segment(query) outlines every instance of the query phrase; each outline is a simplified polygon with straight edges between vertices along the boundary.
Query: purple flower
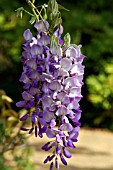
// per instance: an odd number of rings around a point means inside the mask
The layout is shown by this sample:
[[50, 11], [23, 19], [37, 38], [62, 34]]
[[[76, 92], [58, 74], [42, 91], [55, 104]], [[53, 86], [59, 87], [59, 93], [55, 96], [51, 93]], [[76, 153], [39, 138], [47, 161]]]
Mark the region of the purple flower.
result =
[[36, 60], [34, 58], [32, 59], [31, 59], [26, 62], [26, 66], [33, 69], [34, 70], [38, 69], [37, 68]]
[[61, 154], [60, 156], [61, 162], [66, 166], [67, 166], [67, 162], [63, 156]]
[[49, 28], [49, 23], [46, 21], [43, 22], [41, 19], [39, 22], [35, 23], [34, 27], [40, 32], [44, 32], [48, 30], [47, 29]]
[[46, 132], [47, 137], [50, 138], [54, 138], [58, 132], [56, 129], [52, 129], [48, 128]]
[[62, 124], [59, 128], [59, 130], [65, 131], [69, 132], [72, 131], [73, 128], [71, 124], [69, 123], [64, 123], [66, 124]]
[[35, 71], [30, 72], [28, 75], [31, 80], [32, 78], [32, 82], [34, 80], [37, 80], [38, 82], [39, 78], [39, 74], [37, 70], [33, 70]]
[[36, 105], [35, 104], [34, 100], [30, 100], [26, 105], [25, 108], [28, 109], [32, 108]]
[[50, 127], [54, 127], [56, 124], [55, 118], [54, 120], [53, 118], [50, 122]]
[[45, 150], [47, 149], [50, 143], [51, 142], [47, 142], [46, 144], [42, 146], [42, 149]]
[[31, 48], [31, 52], [32, 56], [36, 55], [37, 56], [42, 54], [43, 52], [43, 48], [41, 46], [34, 44]]
[[59, 169], [59, 164], [57, 156], [55, 159], [55, 163], [56, 169]]
[[26, 83], [30, 82], [30, 80], [27, 75], [23, 72], [19, 80], [21, 82]]
[[34, 96], [33, 96], [29, 93], [25, 91], [22, 93], [23, 100], [24, 99], [26, 101], [33, 100], [34, 98]]
[[72, 156], [69, 151], [64, 148], [63, 151], [64, 156], [68, 158], [71, 158]]
[[63, 32], [63, 26], [61, 24], [58, 29], [54, 32], [54, 35], [56, 35], [56, 37], [60, 38]]
[[63, 60], [62, 58], [60, 63], [62, 68], [63, 68], [67, 71], [69, 71], [71, 69], [72, 65], [72, 64], [71, 60], [67, 58], [63, 58]]
[[16, 106], [19, 107], [25, 107], [26, 102], [23, 100], [24, 101], [20, 101], [16, 103]]
[[56, 149], [56, 153], [58, 156], [61, 152], [61, 150], [59, 146], [57, 146]]
[[66, 115], [68, 113], [68, 109], [63, 105], [60, 107], [59, 108], [56, 113], [57, 116]]
[[26, 41], [31, 41], [32, 39], [32, 32], [31, 34], [30, 29], [27, 29], [24, 33], [24, 37]]
[[53, 81], [49, 84], [49, 88], [52, 90], [57, 91], [61, 91], [62, 87], [59, 81], [55, 80]]
[[51, 52], [53, 55], [57, 55], [58, 57], [62, 56], [62, 48], [58, 46], [54, 46], [56, 47], [51, 48]]
[[44, 160], [44, 164], [46, 164], [49, 160], [50, 156], [46, 156], [48, 157]]
[[44, 110], [52, 105], [54, 101], [52, 99], [50, 96], [44, 96], [42, 99], [42, 103]]
[[50, 170], [53, 170], [53, 161], [50, 165]]
[[44, 163], [50, 162], [50, 170], [52, 170], [55, 163], [56, 169], [59, 169], [59, 158], [64, 165], [67, 165], [65, 158], [71, 158], [71, 154], [68, 150], [68, 148], [75, 148], [74, 142], [77, 142], [77, 138], [79, 133], [81, 122], [80, 124], [79, 120], [81, 116], [81, 112], [79, 102], [82, 99], [81, 90], [83, 83], [84, 67], [82, 63], [85, 56], [81, 54], [81, 45], [78, 46], [68, 45], [71, 42], [66, 42], [66, 38], [62, 39], [63, 27], [60, 25], [50, 37], [49, 30], [49, 23], [46, 21], [39, 20], [41, 21], [35, 23], [34, 26], [37, 29], [36, 34], [34, 37], [28, 28], [24, 33], [24, 39], [26, 40], [23, 44], [23, 53], [22, 51], [21, 61], [23, 65], [23, 71], [21, 76], [19, 80], [24, 83], [23, 87], [22, 98], [24, 99], [16, 103], [16, 107], [24, 108], [30, 110], [30, 112], [28, 112], [19, 119], [22, 121], [26, 121], [29, 117], [32, 125], [30, 128], [26, 128], [22, 127], [21, 129], [28, 132], [30, 134], [34, 131], [36, 137], [42, 138], [44, 132], [48, 138], [53, 138], [51, 141], [42, 146], [42, 149], [46, 151], [52, 150], [52, 155], [47, 157], [44, 161]]
[[29, 135], [30, 134], [33, 132], [34, 128], [33, 126], [29, 131]]
[[37, 122], [37, 117], [36, 113], [33, 113], [31, 117], [31, 121], [34, 123]]
[[53, 160], [54, 156], [55, 157], [54, 153], [51, 157], [50, 155], [49, 161]]
[[39, 45], [48, 46], [46, 45], [50, 44], [50, 37], [44, 34], [40, 37], [38, 44], [39, 42]]
[[29, 116], [28, 113], [26, 114], [20, 118], [20, 121], [25, 121], [28, 117]]
[[48, 30], [47, 29], [49, 28], [49, 23], [46, 21], [43, 22], [41, 19], [39, 22], [35, 23], [34, 27], [40, 32], [44, 32]]
[[84, 73], [84, 66], [83, 66], [79, 63], [75, 64], [73, 64], [71, 69], [70, 72], [71, 75], [75, 74], [78, 75], [83, 75]]

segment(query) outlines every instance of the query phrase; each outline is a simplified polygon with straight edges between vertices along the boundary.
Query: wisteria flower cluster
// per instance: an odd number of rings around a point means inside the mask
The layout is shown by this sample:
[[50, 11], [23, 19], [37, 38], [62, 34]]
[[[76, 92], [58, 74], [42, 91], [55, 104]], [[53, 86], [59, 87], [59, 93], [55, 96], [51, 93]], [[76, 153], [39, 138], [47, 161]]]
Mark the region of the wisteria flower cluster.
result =
[[63, 28], [61, 24], [51, 37], [48, 32], [49, 27], [49, 23], [46, 21], [39, 20], [41, 21], [35, 23], [34, 26], [36, 29], [36, 36], [34, 37], [28, 28], [24, 33], [24, 37], [26, 41], [23, 44], [23, 50], [21, 58], [23, 65], [23, 72], [21, 76], [20, 81], [24, 83], [22, 97], [24, 99], [16, 104], [19, 107], [24, 108], [28, 110], [27, 114], [26, 114], [20, 118], [21, 121], [25, 121], [30, 118], [32, 125], [31, 129], [22, 127], [22, 130], [28, 131], [29, 135], [34, 131], [36, 137], [38, 136], [42, 138], [44, 132], [48, 138], [52, 138], [54, 139], [47, 143], [41, 148], [46, 151], [52, 150], [52, 154], [48, 156], [44, 161], [44, 163], [50, 162], [50, 170], [52, 170], [54, 164], [57, 170], [59, 167], [59, 158], [63, 164], [67, 166], [67, 162], [65, 158], [71, 158], [71, 154], [68, 150], [68, 148], [75, 148], [74, 142], [77, 142], [77, 139], [80, 127], [80, 123], [79, 120], [81, 116], [81, 112], [79, 102], [82, 97], [81, 92], [81, 88], [83, 84], [82, 79], [83, 81], [84, 67], [82, 64], [84, 57], [81, 53], [81, 45], [75, 47], [72, 45], [66, 45], [65, 41], [61, 37], [63, 32]]

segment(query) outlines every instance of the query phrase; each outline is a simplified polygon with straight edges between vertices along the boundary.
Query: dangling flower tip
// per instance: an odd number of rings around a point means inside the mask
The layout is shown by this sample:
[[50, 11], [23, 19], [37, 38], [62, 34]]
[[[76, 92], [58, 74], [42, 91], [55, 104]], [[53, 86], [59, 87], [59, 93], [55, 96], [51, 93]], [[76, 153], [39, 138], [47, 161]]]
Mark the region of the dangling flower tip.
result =
[[73, 157], [72, 156], [68, 150], [64, 149], [63, 148], [63, 153], [65, 157], [69, 158]]

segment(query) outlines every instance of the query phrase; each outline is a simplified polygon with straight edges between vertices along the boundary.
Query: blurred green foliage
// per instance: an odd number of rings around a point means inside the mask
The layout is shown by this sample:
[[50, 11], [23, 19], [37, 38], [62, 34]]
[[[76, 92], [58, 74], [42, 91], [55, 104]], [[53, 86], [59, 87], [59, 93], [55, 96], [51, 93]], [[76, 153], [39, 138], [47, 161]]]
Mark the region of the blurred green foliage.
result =
[[30, 161], [31, 151], [30, 147], [28, 145], [25, 141], [26, 138], [25, 135], [20, 132], [20, 128], [23, 124], [23, 123], [19, 121], [19, 115], [22, 113], [18, 113], [12, 109], [11, 104], [13, 102], [11, 98], [6, 95], [5, 91], [1, 90], [0, 91], [0, 168], [4, 170], [26, 170], [35, 169], [35, 165]]
[[112, 59], [110, 63], [105, 62], [103, 65], [104, 67], [102, 72], [101, 72], [97, 75], [92, 75], [88, 77], [86, 82], [87, 82], [88, 87], [89, 91], [88, 99], [89, 97], [89, 99], [97, 109], [101, 109], [101, 110], [100, 114], [96, 114], [96, 118], [93, 121], [94, 125], [97, 126], [106, 127], [112, 130], [113, 130], [113, 62]]
[[[108, 128], [113, 130], [113, 114], [112, 112], [113, 108], [112, 104], [113, 98], [113, 18], [112, 20], [113, 12], [113, 6], [112, 0], [107, 1], [103, 0], [94, 0], [96, 1], [88, 0], [75, 0], [77, 1], [69, 0], [71, 1], [66, 0], [64, 1], [58, 0], [58, 2], [66, 8], [70, 10], [69, 12], [61, 10], [63, 20], [64, 32], [64, 36], [68, 31], [72, 38], [72, 43], [81, 44], [83, 45], [82, 52], [87, 56], [84, 62], [85, 68], [84, 84], [82, 93], [84, 97], [81, 103], [81, 107], [83, 111], [82, 118], [82, 122], [83, 126], [99, 127]], [[0, 88], [5, 89], [7, 93], [14, 101], [18, 101], [21, 97], [22, 85], [18, 81], [21, 74], [22, 68], [19, 57], [22, 49], [21, 45], [23, 41], [23, 33], [25, 29], [29, 27], [33, 30], [33, 29], [29, 22], [30, 18], [27, 14], [24, 14], [22, 19], [16, 17], [16, 9], [23, 6], [26, 9], [28, 9], [26, 2], [21, 0], [12, 0], [11, 2], [7, 0], [1, 0], [0, 3], [0, 67]], [[36, 0], [36, 5], [38, 5], [49, 2], [45, 0], [40, 1]]]

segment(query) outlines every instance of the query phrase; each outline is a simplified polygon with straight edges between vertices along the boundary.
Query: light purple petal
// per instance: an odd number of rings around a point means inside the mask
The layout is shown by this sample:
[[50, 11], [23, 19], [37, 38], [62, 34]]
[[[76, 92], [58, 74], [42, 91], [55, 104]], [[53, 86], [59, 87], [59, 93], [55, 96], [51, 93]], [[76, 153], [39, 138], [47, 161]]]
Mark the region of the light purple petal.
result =
[[50, 44], [50, 37], [44, 34], [44, 35], [41, 36], [38, 43], [40, 44], [38, 45], [42, 45], [45, 46], [49, 44]]
[[28, 74], [28, 77], [32, 79], [33, 80], [39, 80], [39, 74], [37, 70], [33, 71]]
[[46, 80], [47, 82], [51, 82], [53, 78], [53, 76], [49, 74], [45, 73], [42, 73], [41, 79], [44, 81]]
[[34, 96], [35, 95], [40, 93], [40, 90], [37, 88], [31, 87], [30, 90], [30, 94]]
[[26, 103], [24, 100], [22, 101], [20, 101], [16, 103], [16, 106], [19, 107], [24, 107]]
[[34, 123], [37, 122], [37, 118], [35, 113], [33, 113], [31, 117], [31, 121]]
[[70, 130], [71, 132], [73, 128], [71, 124], [69, 123], [64, 123], [66, 124], [62, 124], [59, 128], [59, 130], [66, 131], [70, 132]]
[[38, 40], [34, 37], [32, 37], [32, 43], [31, 41], [30, 46], [31, 48], [34, 44], [38, 44]]
[[62, 93], [58, 93], [57, 98], [58, 99], [62, 102], [62, 104], [68, 105], [70, 103], [70, 99], [68, 95], [64, 92], [60, 92]]
[[60, 83], [58, 82], [60, 81], [55, 80], [53, 81], [49, 84], [49, 88], [52, 90], [59, 91], [61, 91], [62, 87]]
[[68, 150], [64, 149], [63, 148], [63, 153], [65, 157], [69, 158], [73, 157], [72, 156]]
[[37, 55], [37, 56], [42, 54], [43, 52], [43, 47], [42, 47], [38, 45], [34, 44], [31, 48], [31, 53], [33, 56], [36, 55]]
[[29, 114], [26, 114], [20, 118], [20, 121], [25, 121], [28, 117]]
[[49, 27], [49, 23], [46, 21], [43, 22], [41, 19], [40, 21], [34, 24], [34, 26], [39, 32], [43, 32], [47, 31], [47, 30]]
[[69, 73], [63, 68], [59, 68], [58, 71], [58, 76], [63, 76], [61, 77], [68, 76], [69, 76]]
[[57, 156], [55, 159], [55, 165], [56, 169], [59, 169], [59, 164]]
[[46, 134], [48, 138], [54, 138], [56, 135], [54, 130], [52, 129], [47, 129]]
[[50, 170], [53, 170], [53, 161], [50, 165]]
[[83, 75], [84, 73], [84, 66], [79, 63], [75, 64], [73, 64], [71, 70], [70, 69], [70, 74], [74, 75], [73, 74], [79, 75]]
[[28, 101], [34, 99], [34, 97], [29, 93], [25, 91], [22, 93], [23, 100], [24, 99], [26, 101]]
[[60, 158], [62, 163], [66, 166], [67, 166], [67, 163], [63, 156], [61, 154]]
[[62, 68], [63, 68], [67, 71], [69, 71], [71, 69], [72, 65], [72, 61], [71, 60], [67, 58], [63, 58], [63, 60], [62, 58], [60, 63]]
[[44, 160], [44, 164], [46, 164], [49, 160], [50, 156], [46, 156], [48, 157]]
[[53, 118], [50, 122], [50, 127], [54, 127], [56, 124], [55, 118], [54, 120]]
[[25, 83], [30, 82], [30, 80], [27, 75], [23, 72], [19, 80], [20, 82], [24, 82]]
[[81, 88], [79, 87], [74, 87], [70, 89], [69, 97], [82, 97], [81, 92]]
[[69, 123], [69, 121], [67, 117], [68, 116], [62, 116], [62, 122], [65, 123]]
[[56, 37], [61, 37], [61, 36], [63, 32], [63, 26], [61, 24], [58, 29], [54, 32], [54, 35], [58, 36]]
[[58, 116], [65, 115], [68, 113], [68, 109], [64, 106], [62, 104], [61, 108], [60, 106], [56, 112], [57, 117]]
[[59, 146], [57, 146], [56, 149], [56, 153], [58, 156], [61, 152], [61, 150]]
[[62, 56], [62, 48], [60, 46], [56, 46], [50, 50], [52, 51], [51, 52], [53, 55]]
[[25, 108], [27, 109], [31, 108], [35, 106], [35, 104], [34, 100], [30, 100], [26, 105]]
[[30, 82], [29, 82], [25, 83], [26, 84], [22, 87], [25, 89], [29, 89], [30, 87]]
[[79, 105], [77, 101], [75, 100], [69, 104], [67, 108], [70, 110], [74, 109], [78, 109], [79, 107]]
[[53, 103], [53, 102], [52, 98], [48, 96], [44, 96], [42, 99], [42, 104], [44, 108], [50, 107]]
[[32, 39], [32, 32], [31, 34], [30, 29], [27, 29], [24, 33], [24, 39], [27, 41], [31, 41]]
[[26, 62], [26, 66], [28, 66], [28, 67], [33, 69], [34, 70], [38, 69], [37, 68], [37, 66], [36, 59], [31, 59]]

